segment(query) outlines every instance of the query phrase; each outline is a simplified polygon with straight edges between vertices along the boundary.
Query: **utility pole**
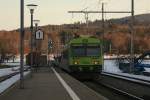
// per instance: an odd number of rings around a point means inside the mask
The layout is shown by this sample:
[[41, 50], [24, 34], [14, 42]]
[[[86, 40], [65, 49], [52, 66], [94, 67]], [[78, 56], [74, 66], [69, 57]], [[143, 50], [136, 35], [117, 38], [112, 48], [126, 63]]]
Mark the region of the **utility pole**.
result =
[[[105, 26], [104, 13], [104, 3], [102, 3], [102, 33], [103, 31], [102, 36], [102, 48], [101, 46], [102, 51], [101, 51], [103, 54], [104, 56], [104, 38], [105, 30]], [[102, 70], [104, 70], [104, 57], [103, 55], [102, 60], [103, 60], [102, 65]]]
[[[102, 24], [103, 38], [102, 36], [103, 40], [103, 45], [104, 43], [104, 37], [105, 29], [105, 25], [104, 22], [105, 24], [104, 18], [104, 14], [116, 14], [120, 13], [120, 14], [124, 13], [125, 14], [131, 14], [132, 18], [131, 19], [131, 47], [130, 54], [131, 52], [130, 56], [131, 54], [130, 59], [131, 57], [130, 66], [130, 73], [133, 66], [134, 68], [134, 53], [133, 55], [134, 51], [134, 43], [133, 45], [134, 39], [134, 0], [131, 1], [131, 7], [132, 5], [131, 10], [132, 11], [104, 11], [104, 3], [102, 3], [102, 11], [68, 11], [68, 13], [72, 13], [72, 14], [76, 13], [79, 14], [83, 13], [83, 14], [98, 13], [102, 13]], [[102, 47], [102, 51], [104, 54], [104, 44]], [[104, 63], [103, 66], [104, 68]]]
[[23, 89], [24, 87], [24, 0], [21, 0], [20, 5], [20, 88]]
[[130, 73], [132, 73], [134, 66], [134, 0], [132, 0], [131, 7], [131, 42], [130, 55], [131, 55], [130, 58]]
[[104, 35], [105, 29], [104, 31], [105, 27], [104, 16], [104, 3], [102, 3], [102, 25], [103, 37], [104, 40]]
[[87, 13], [85, 13], [86, 26], [87, 30], [87, 34], [89, 35], [89, 30], [88, 32], [89, 24], [89, 14]]

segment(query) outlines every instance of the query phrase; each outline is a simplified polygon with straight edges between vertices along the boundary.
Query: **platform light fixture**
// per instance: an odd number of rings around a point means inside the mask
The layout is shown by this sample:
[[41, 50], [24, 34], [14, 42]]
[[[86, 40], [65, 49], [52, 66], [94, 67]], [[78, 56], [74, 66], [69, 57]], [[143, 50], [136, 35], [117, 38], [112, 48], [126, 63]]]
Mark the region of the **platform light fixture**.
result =
[[34, 38], [33, 40], [34, 36], [33, 25], [33, 17], [34, 11], [37, 7], [39, 5], [32, 4], [28, 4], [27, 7], [29, 8], [31, 16], [31, 24], [30, 28], [31, 34], [31, 52], [30, 50], [31, 56], [31, 60], [30, 67], [31, 65], [31, 70], [32, 72], [33, 60], [33, 44]]
[[33, 24], [34, 23], [36, 28], [37, 28], [40, 22], [40, 20], [33, 20]]
[[[38, 29], [38, 26], [40, 22], [40, 20], [33, 20], [33, 22], [35, 25], [35, 33]], [[35, 40], [35, 46], [36, 50], [35, 48], [36, 52], [39, 52], [37, 51], [38, 47], [37, 49], [38, 41]]]
[[32, 21], [36, 24], [39, 24], [40, 22], [40, 20], [34, 20]]

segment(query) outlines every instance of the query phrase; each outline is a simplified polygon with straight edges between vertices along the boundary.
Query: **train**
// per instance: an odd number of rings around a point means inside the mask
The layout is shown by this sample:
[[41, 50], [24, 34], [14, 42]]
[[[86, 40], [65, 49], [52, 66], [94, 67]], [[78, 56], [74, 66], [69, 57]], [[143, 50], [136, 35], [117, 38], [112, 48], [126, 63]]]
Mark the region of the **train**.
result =
[[97, 73], [99, 74], [102, 70], [103, 59], [102, 44], [103, 41], [95, 37], [92, 37], [84, 36], [82, 37], [78, 37], [71, 40], [69, 42], [65, 47], [65, 48], [62, 53], [62, 55], [59, 59], [59, 67], [64, 70], [70, 73]]

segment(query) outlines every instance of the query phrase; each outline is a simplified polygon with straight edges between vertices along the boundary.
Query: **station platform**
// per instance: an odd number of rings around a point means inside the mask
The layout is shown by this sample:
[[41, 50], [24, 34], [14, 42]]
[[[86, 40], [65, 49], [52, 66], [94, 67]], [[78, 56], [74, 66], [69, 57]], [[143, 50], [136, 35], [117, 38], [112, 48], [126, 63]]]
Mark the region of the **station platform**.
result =
[[25, 84], [25, 88], [23, 89], [19, 89], [19, 85], [18, 83], [9, 89], [1, 95], [0, 96], [0, 100], [107, 100], [106, 98], [92, 90], [86, 86], [70, 76], [59, 69], [57, 68], [43, 68], [34, 73], [33, 71], [33, 76], [31, 79], [30, 77], [26, 78], [24, 82]]

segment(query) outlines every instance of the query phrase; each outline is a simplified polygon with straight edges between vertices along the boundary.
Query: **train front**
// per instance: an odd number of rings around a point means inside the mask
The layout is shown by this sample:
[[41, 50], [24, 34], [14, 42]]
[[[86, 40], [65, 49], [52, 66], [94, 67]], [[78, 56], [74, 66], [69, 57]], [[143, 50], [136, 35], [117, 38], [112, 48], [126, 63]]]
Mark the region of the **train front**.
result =
[[97, 73], [101, 72], [102, 68], [102, 60], [103, 62], [102, 58], [101, 41], [99, 39], [93, 38], [78, 38], [76, 39], [75, 39], [70, 42], [69, 57], [69, 62], [70, 68], [72, 72], [84, 72]]

